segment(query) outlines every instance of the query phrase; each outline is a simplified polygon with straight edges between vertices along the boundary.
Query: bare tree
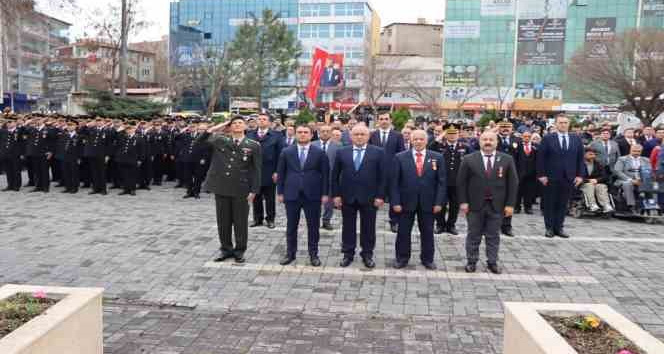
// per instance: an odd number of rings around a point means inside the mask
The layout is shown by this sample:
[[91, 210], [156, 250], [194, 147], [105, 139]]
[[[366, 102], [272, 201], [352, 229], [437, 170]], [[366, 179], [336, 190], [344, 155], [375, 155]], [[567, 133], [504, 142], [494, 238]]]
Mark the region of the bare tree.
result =
[[411, 74], [404, 78], [403, 93], [413, 99], [419, 104], [427, 108], [425, 109], [434, 116], [442, 116], [441, 97], [442, 91], [440, 87], [436, 87], [436, 79], [433, 84], [432, 84], [426, 80], [421, 79], [415, 75]]
[[404, 70], [401, 65], [403, 61], [403, 57], [393, 56], [372, 56], [366, 60], [365, 66], [361, 69], [360, 79], [363, 87], [365, 97], [375, 114], [380, 99], [387, 93], [393, 90], [403, 83], [403, 82], [412, 72], [408, 70]]
[[480, 81], [482, 85], [486, 86], [493, 96], [494, 95], [497, 107], [496, 110], [498, 113], [500, 118], [504, 118], [506, 112], [503, 108], [512, 91], [511, 84], [506, 80], [505, 76], [498, 71], [496, 63], [491, 62], [480, 75]]
[[580, 99], [590, 100], [596, 103], [613, 104], [622, 102], [625, 108], [633, 111], [644, 125], [650, 125], [660, 114], [664, 113], [664, 30], [649, 28], [628, 31], [618, 36], [614, 40], [606, 42], [603, 50], [598, 53], [594, 47], [583, 48], [577, 51], [566, 67], [566, 79], [565, 86], [573, 95]]

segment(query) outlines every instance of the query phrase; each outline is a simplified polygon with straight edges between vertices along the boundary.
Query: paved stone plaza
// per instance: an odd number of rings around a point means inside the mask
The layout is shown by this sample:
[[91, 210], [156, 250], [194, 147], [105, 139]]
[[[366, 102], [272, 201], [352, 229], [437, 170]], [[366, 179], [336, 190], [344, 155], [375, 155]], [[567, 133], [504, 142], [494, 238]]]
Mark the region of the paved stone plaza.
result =
[[[384, 215], [380, 217], [375, 270], [364, 269], [358, 256], [350, 269], [339, 268], [340, 231], [323, 232], [320, 245], [321, 269], [307, 266], [306, 237], [301, 237], [297, 265], [284, 267], [277, 265], [285, 245], [285, 220], [279, 219], [277, 230], [251, 229], [247, 264], [211, 263], [218, 249], [213, 200], [208, 194], [200, 200], [181, 200], [183, 192], [167, 184], [134, 197], [100, 196], [60, 194], [56, 188], [49, 194], [20, 192], [0, 194], [0, 283], [23, 283], [66, 286], [97, 286], [105, 288], [105, 352], [110, 354], [143, 353], [419, 353], [502, 353], [502, 301], [528, 301], [606, 303], [664, 340], [664, 226], [616, 220], [569, 220], [567, 228], [573, 239], [544, 239], [541, 216], [516, 215], [514, 222], [517, 238], [503, 238], [501, 253], [502, 276], [489, 275], [482, 263], [475, 275], [464, 274], [464, 237], [437, 236], [436, 272], [427, 271], [418, 263], [419, 249], [416, 243], [410, 267], [402, 272], [391, 269], [395, 236], [387, 231]], [[465, 222], [460, 221], [459, 230], [465, 232]]]

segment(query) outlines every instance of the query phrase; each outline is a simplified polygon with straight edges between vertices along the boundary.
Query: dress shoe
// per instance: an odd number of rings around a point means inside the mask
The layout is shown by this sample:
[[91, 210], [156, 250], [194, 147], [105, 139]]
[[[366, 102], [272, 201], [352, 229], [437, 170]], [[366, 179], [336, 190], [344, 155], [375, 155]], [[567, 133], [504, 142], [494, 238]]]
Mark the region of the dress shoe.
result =
[[270, 229], [274, 229], [276, 227], [274, 221], [267, 221], [266, 224], [267, 228]]
[[510, 237], [514, 237], [514, 234], [512, 229], [510, 228], [511, 229], [506, 229], [502, 230], [502, 234], [503, 234]]
[[487, 268], [491, 273], [496, 274], [501, 274], [502, 272], [500, 268], [499, 268], [497, 264], [489, 264], [488, 263]]
[[330, 223], [328, 222], [323, 222], [322, 228], [325, 230], [331, 231], [335, 230], [334, 229]]
[[532, 209], [525, 209], [525, 214], [530, 215], [534, 214], [533, 213]]
[[215, 258], [214, 262], [222, 262], [228, 259], [234, 258], [234, 255], [231, 253], [222, 253], [216, 258]]
[[434, 233], [438, 235], [444, 233], [445, 229], [443, 226], [436, 226]]
[[436, 264], [433, 262], [429, 262], [421, 264], [428, 270], [436, 270], [437, 268]]
[[30, 191], [28, 192], [31, 193], [40, 192], [43, 190], [39, 188], [35, 188]]
[[458, 233], [457, 229], [453, 226], [451, 228], [450, 226], [447, 230], [448, 233], [454, 235], [458, 235]]
[[173, 188], [183, 188], [183, 185], [182, 184], [178, 184]]
[[131, 191], [129, 194], [129, 195], [134, 196], [136, 196], [136, 192], [135, 191]]
[[561, 238], [566, 238], [564, 239], [570, 238], [570, 235], [565, 232], [563, 231], [565, 230], [559, 230], [559, 231], [555, 233], [555, 235]]
[[240, 254], [241, 255], [236, 255], [234, 256], [235, 260], [235, 263], [237, 263], [241, 264], [246, 262], [246, 258], [245, 260], [244, 255]]
[[288, 265], [295, 261], [296, 257], [293, 255], [286, 255], [284, 256], [283, 256], [279, 263], [279, 264], [283, 266]]
[[344, 267], [348, 267], [353, 261], [353, 258], [349, 256], [344, 256], [340, 263], [340, 266], [346, 268]]
[[200, 195], [198, 194], [194, 194], [193, 198], [194, 196], [194, 199], [200, 199]]
[[107, 191], [106, 192], [105, 190], [98, 193], [101, 195], [107, 195], [108, 194]]
[[98, 191], [93, 191], [95, 190], [91, 191], [87, 194], [91, 195], [98, 194]]
[[183, 196], [183, 199], [193, 198], [194, 196], [190, 194], [185, 194], [187, 195]]
[[118, 194], [119, 196], [128, 195], [129, 193], [128, 191], [124, 191]]
[[70, 190], [66, 189], [60, 192], [61, 193], [70, 193]]
[[390, 227], [391, 232], [396, 233], [398, 232], [398, 225], [396, 224], [391, 224]]
[[11, 191], [13, 189], [7, 188], [2, 189], [3, 192]]
[[70, 190], [69, 193], [72, 194], [76, 194], [78, 193], [78, 189], [73, 189], [75, 190]]
[[252, 228], [254, 227], [263, 226], [263, 223], [261, 222], [254, 222], [248, 226]]
[[321, 262], [318, 256], [311, 256], [310, 258], [310, 262], [311, 266], [315, 267], [319, 267], [321, 266]]
[[464, 269], [466, 270], [464, 271], [468, 273], [472, 273], [476, 272], [476, 264], [467, 264]]
[[393, 266], [396, 269], [401, 269], [405, 268], [408, 264], [408, 262], [404, 260], [395, 260]]
[[362, 258], [364, 265], [368, 268], [374, 268], [376, 265], [374, 261], [371, 257], [364, 257]]
[[553, 230], [549, 229], [548, 228], [545, 232], [545, 237], [549, 238], [553, 238], [555, 236]]

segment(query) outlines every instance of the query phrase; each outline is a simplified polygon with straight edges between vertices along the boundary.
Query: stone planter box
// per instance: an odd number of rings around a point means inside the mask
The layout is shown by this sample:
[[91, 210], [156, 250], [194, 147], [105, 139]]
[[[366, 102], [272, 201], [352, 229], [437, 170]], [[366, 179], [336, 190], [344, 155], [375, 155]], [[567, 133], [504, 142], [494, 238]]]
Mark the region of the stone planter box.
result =
[[53, 306], [43, 314], [33, 319], [0, 340], [0, 354], [103, 354], [102, 296], [103, 288], [78, 288], [7, 285], [0, 288], [0, 300], [18, 293], [32, 293], [41, 290], [61, 300]]
[[558, 313], [569, 314], [593, 314], [608, 324], [647, 353], [651, 354], [664, 353], [664, 344], [632, 322], [612, 309], [607, 305], [585, 304], [533, 303], [505, 302], [504, 306], [505, 312], [503, 354], [578, 354], [561, 335], [540, 316], [541, 312], [554, 314]]

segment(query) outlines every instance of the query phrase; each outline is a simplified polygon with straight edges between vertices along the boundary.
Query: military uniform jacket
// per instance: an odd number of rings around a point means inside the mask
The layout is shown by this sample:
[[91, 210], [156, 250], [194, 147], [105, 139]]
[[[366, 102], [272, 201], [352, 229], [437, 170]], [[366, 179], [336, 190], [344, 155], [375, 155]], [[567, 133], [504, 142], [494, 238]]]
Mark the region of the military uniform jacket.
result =
[[245, 197], [250, 193], [258, 193], [261, 186], [260, 180], [262, 161], [262, 156], [260, 144], [245, 137], [239, 145], [235, 144], [232, 138], [220, 134], [216, 134], [209, 137], [207, 141], [212, 145], [213, 152], [211, 165], [204, 183], [204, 189], [217, 195], [232, 197]]
[[472, 152], [468, 145], [459, 141], [454, 145], [450, 144], [446, 141], [441, 142], [433, 141], [428, 148], [431, 150], [443, 154], [446, 170], [446, 174], [447, 186], [453, 187], [457, 185], [457, 176], [460, 165], [464, 156]]
[[512, 135], [508, 136], [509, 143], [505, 144], [503, 136], [498, 135], [498, 143], [497, 150], [504, 153], [514, 156], [518, 149], [521, 143], [521, 139]]
[[113, 136], [113, 132], [106, 128], [96, 128], [86, 127], [80, 132], [84, 139], [83, 155], [86, 157], [103, 157], [111, 155]]
[[136, 134], [132, 137], [125, 133], [121, 133], [118, 138], [118, 142], [115, 153], [115, 161], [119, 163], [128, 164], [137, 164], [138, 161], [144, 161], [146, 156], [146, 147], [145, 140], [138, 134]]
[[56, 149], [56, 159], [66, 162], [74, 162], [81, 158], [83, 150], [83, 140], [78, 132], [72, 137], [69, 132], [64, 131], [59, 135], [57, 144]]
[[24, 141], [23, 136], [19, 128], [15, 128], [11, 133], [8, 129], [0, 129], [0, 159], [9, 158], [15, 158], [19, 157], [24, 154]]
[[41, 129], [29, 127], [25, 130], [27, 138], [26, 143], [26, 156], [37, 156], [44, 155], [48, 153], [53, 153], [55, 150], [57, 136], [57, 132], [53, 129], [45, 126]]

